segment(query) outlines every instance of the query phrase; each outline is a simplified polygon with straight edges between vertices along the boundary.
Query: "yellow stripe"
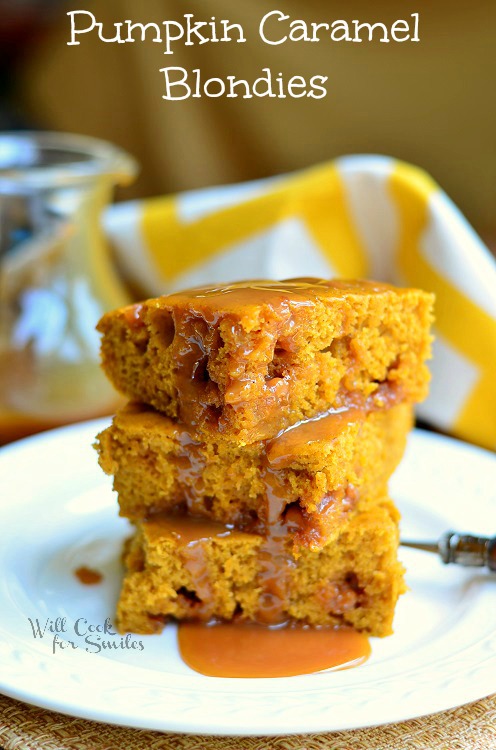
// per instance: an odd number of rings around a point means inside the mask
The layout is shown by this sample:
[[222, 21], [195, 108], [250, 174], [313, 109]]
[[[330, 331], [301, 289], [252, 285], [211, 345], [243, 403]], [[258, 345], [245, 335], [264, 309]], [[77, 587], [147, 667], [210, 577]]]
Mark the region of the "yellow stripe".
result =
[[234, 246], [260, 232], [266, 231], [281, 221], [295, 217], [300, 218], [315, 241], [340, 276], [357, 277], [367, 275], [368, 261], [347, 206], [344, 186], [336, 166], [326, 165], [286, 179], [268, 193], [217, 211], [189, 224], [182, 223], [178, 215], [177, 198], [161, 198], [148, 201], [143, 205], [142, 232], [152, 260], [163, 279], [169, 280], [214, 256], [228, 251]]
[[455, 429], [458, 433], [467, 439], [492, 449], [496, 449], [496, 393], [494, 367], [492, 371], [483, 375], [470, 395], [456, 420]]
[[[404, 164], [398, 164], [390, 178], [390, 189], [400, 215], [401, 234], [398, 255], [398, 264], [408, 284], [423, 288], [436, 294], [436, 327], [451, 346], [477, 367], [480, 377], [452, 427], [455, 433], [489, 447], [496, 447], [496, 384], [494, 375], [496, 368], [496, 321], [429, 265], [421, 252], [421, 240], [429, 221], [429, 201], [432, 194], [438, 189], [434, 182], [419, 170]], [[445, 373], [445, 377], [456, 377], [456, 373]]]

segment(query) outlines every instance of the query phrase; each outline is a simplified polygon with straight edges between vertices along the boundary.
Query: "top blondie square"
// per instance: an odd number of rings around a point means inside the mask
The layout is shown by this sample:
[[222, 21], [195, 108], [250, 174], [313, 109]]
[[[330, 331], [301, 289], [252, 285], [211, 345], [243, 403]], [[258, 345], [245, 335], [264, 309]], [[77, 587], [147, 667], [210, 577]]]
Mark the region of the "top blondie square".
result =
[[102, 366], [114, 386], [131, 400], [141, 402], [192, 427], [206, 439], [211, 431], [244, 444], [271, 438], [289, 426], [332, 410], [350, 407], [375, 410], [399, 401], [418, 402], [426, 396], [429, 376], [425, 361], [430, 355], [433, 295], [420, 290], [398, 288], [379, 282], [298, 278], [281, 281], [254, 280], [213, 287], [200, 287], [130, 305], [105, 314], [97, 325], [102, 337]]

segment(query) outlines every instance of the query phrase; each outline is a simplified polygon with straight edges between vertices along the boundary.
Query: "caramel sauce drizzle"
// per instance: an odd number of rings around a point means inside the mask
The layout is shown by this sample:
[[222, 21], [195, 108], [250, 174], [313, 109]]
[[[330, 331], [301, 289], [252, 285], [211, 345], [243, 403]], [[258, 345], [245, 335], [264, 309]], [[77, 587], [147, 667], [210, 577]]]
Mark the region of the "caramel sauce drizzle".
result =
[[[263, 293], [262, 302], [267, 304], [267, 292], [271, 295], [282, 294], [293, 294], [301, 291], [307, 294], [322, 295], [324, 289], [335, 291], [351, 292], [364, 291], [386, 291], [392, 287], [385, 283], [367, 280], [324, 279], [316, 277], [299, 277], [280, 281], [274, 280], [247, 280], [219, 286], [198, 287], [171, 295], [168, 297], [173, 305], [175, 298], [188, 299], [207, 299], [229, 295], [237, 301], [230, 300], [231, 304], [250, 304], [258, 303], [260, 296], [259, 292]], [[273, 301], [271, 296], [269, 302]]]
[[366, 416], [366, 409], [355, 407], [343, 407], [339, 409], [332, 409], [320, 415], [300, 421], [280, 432], [278, 436], [267, 441], [266, 453], [268, 462], [273, 469], [282, 469], [291, 466], [302, 453], [302, 445], [308, 445], [315, 442], [332, 441], [351, 423], [364, 420]]
[[[276, 625], [286, 621], [288, 608], [291, 577], [296, 564], [298, 546], [311, 546], [319, 544], [322, 540], [320, 531], [315, 518], [311, 518], [304, 509], [293, 504], [287, 505], [287, 489], [281, 472], [272, 470], [267, 464], [263, 472], [266, 495], [266, 516], [259, 524], [259, 531], [263, 538], [259, 554], [260, 569], [258, 576], [258, 583], [261, 589], [256, 621], [268, 625]], [[333, 515], [337, 524], [353, 508], [357, 501], [357, 492], [351, 485], [328, 494], [322, 500], [319, 515]]]
[[200, 448], [200, 444], [187, 429], [178, 429], [176, 435], [180, 448], [177, 461], [177, 468], [178, 478], [182, 488], [188, 511], [193, 516], [197, 515], [201, 516], [205, 511], [203, 494], [204, 488], [203, 475], [203, 471], [205, 467], [205, 458]]
[[287, 547], [290, 523], [286, 523], [283, 513], [287, 500], [283, 480], [274, 472], [267, 468], [263, 473], [266, 496], [266, 518], [262, 521], [263, 541], [258, 555], [260, 566], [257, 583], [261, 589], [256, 616], [258, 622], [267, 625], [277, 624], [283, 622], [287, 619], [287, 612], [288, 593], [291, 571], [295, 564], [295, 560]]
[[[265, 312], [264, 334], [259, 331], [252, 343], [245, 344], [233, 357], [230, 379], [225, 388], [224, 402], [234, 408], [248, 398], [254, 386], [253, 380], [244, 373], [246, 362], [253, 354], [262, 335], [269, 339], [275, 348], [276, 343], [289, 353], [293, 350], [291, 335], [294, 309], [313, 305], [315, 299], [326, 289], [345, 292], [355, 292], [363, 289], [381, 291], [390, 287], [374, 282], [363, 282], [336, 280], [332, 281], [314, 278], [298, 278], [282, 281], [246, 281], [224, 286], [199, 288], [168, 296], [169, 310], [174, 329], [171, 354], [176, 364], [175, 381], [179, 396], [181, 421], [193, 426], [201, 419], [214, 422], [222, 429], [216, 409], [221, 406], [217, 384], [211, 380], [207, 368], [211, 362], [210, 357], [222, 348], [218, 326], [221, 319], [234, 328], [239, 325], [235, 315], [236, 309], [252, 305], [263, 305]], [[283, 378], [269, 378], [263, 382], [263, 396], [277, 407], [277, 399], [281, 408], [288, 387]], [[133, 327], [141, 326], [144, 309], [139, 305], [134, 305], [127, 314], [127, 323]], [[228, 297], [228, 306], [222, 304]]]
[[[210, 377], [207, 367], [212, 365], [211, 356], [223, 348], [219, 330], [217, 326], [221, 317], [226, 318], [232, 327], [239, 326], [238, 322], [227, 313], [222, 314], [212, 305], [197, 311], [191, 308], [173, 307], [171, 312], [175, 331], [171, 346], [173, 358], [176, 364], [175, 383], [179, 396], [181, 421], [194, 427], [201, 420], [212, 423], [222, 430], [222, 419], [218, 412], [222, 406], [218, 386]], [[253, 379], [244, 374], [246, 362], [252, 355], [258, 343], [254, 337], [253, 343], [240, 349], [233, 358], [230, 376], [230, 382], [226, 384], [224, 397], [225, 403], [233, 407], [250, 398], [250, 393], [257, 383]], [[281, 293], [269, 306], [272, 313], [267, 323], [265, 334], [274, 344], [278, 340], [291, 317], [291, 306], [298, 304], [310, 304], [308, 300], [296, 301], [287, 299], [287, 295]], [[283, 396], [284, 384], [282, 377], [275, 382], [270, 379], [263, 381], [263, 393], [269, 399]]]

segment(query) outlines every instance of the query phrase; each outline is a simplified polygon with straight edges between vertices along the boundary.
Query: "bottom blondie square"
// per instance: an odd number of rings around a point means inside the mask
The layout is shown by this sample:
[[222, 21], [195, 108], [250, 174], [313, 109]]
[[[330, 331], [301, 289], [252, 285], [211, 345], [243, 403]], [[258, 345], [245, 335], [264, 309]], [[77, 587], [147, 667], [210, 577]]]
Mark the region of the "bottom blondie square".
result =
[[134, 536], [126, 543], [125, 558], [126, 572], [117, 609], [117, 625], [120, 631], [147, 634], [160, 632], [167, 620], [253, 620], [270, 624], [291, 619], [317, 626], [347, 625], [375, 636], [386, 636], [392, 632], [392, 622], [397, 598], [404, 590], [402, 565], [397, 560], [398, 532], [398, 514], [392, 502], [384, 494], [382, 500], [355, 515], [340, 533], [338, 539], [319, 550], [302, 549], [297, 560], [293, 557], [288, 538], [272, 539], [244, 532], [208, 520], [182, 516], [157, 516], [138, 523]]

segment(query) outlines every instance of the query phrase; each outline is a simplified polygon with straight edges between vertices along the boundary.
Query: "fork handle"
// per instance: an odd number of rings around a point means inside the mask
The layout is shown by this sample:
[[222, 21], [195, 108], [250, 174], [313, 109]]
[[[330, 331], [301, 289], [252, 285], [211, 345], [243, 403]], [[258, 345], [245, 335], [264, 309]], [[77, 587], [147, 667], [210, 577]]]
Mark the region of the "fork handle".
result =
[[496, 537], [481, 537], [449, 531], [440, 538], [439, 545], [439, 551], [442, 559], [445, 564], [454, 563], [468, 567], [487, 567], [490, 571], [496, 572]]

